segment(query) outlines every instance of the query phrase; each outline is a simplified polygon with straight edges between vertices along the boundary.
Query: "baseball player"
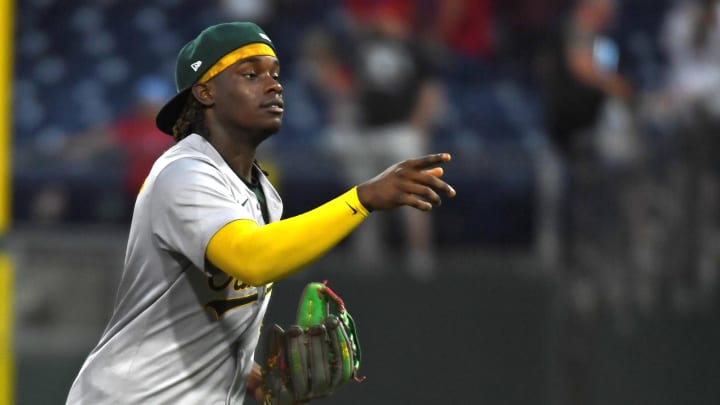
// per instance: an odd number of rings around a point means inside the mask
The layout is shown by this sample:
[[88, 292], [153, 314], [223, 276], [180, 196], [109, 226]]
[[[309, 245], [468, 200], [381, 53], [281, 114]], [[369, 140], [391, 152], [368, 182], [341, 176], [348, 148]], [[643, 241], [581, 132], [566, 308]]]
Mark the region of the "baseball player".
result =
[[407, 205], [427, 212], [441, 203], [440, 193], [453, 197], [456, 191], [441, 179], [441, 165], [451, 159], [444, 153], [403, 161], [315, 209], [292, 218], [282, 219], [282, 200], [254, 159], [257, 146], [280, 129], [283, 113], [283, 89], [279, 81], [280, 67], [273, 43], [264, 31], [253, 23], [241, 22], [209, 26], [179, 51], [176, 68], [177, 93], [156, 116], [157, 127], [176, 139], [176, 144], [157, 160], [137, 198], [131, 225], [123, 273], [111, 318], [98, 344], [85, 361], [70, 390], [67, 404], [242, 404], [246, 394], [262, 399], [259, 368], [253, 359], [261, 325], [275, 282], [301, 269], [337, 244], [372, 212]]

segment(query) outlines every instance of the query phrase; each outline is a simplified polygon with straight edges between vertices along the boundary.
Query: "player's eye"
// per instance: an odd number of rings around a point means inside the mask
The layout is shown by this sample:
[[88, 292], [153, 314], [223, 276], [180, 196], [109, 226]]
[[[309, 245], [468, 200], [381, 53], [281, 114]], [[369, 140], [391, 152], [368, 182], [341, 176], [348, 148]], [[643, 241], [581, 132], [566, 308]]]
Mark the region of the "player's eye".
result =
[[254, 72], [246, 72], [242, 73], [242, 76], [249, 79], [253, 79], [257, 77], [257, 74]]

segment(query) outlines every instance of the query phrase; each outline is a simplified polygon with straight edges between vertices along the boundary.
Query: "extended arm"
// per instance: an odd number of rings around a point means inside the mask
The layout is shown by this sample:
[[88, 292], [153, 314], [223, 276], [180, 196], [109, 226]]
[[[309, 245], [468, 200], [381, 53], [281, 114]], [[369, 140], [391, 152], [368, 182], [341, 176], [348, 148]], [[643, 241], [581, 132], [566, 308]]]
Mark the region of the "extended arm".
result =
[[222, 227], [209, 241], [206, 254], [211, 263], [228, 274], [252, 285], [261, 285], [287, 277], [321, 256], [338, 243], [363, 221], [370, 211], [391, 209], [402, 206], [410, 206], [427, 212], [442, 202], [437, 192], [441, 190], [448, 196], [455, 196], [455, 190], [439, 178], [444, 173], [441, 167], [429, 167], [450, 161], [450, 154], [437, 154], [404, 161], [392, 166], [381, 174], [317, 208], [297, 216], [262, 226], [250, 220], [236, 220]]

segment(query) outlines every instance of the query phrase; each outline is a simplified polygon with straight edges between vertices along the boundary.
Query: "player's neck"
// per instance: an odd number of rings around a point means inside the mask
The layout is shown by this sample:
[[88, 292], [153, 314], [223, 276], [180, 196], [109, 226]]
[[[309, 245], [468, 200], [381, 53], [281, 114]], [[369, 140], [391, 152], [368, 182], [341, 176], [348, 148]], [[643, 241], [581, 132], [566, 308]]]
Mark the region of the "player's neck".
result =
[[226, 156], [221, 154], [226, 162], [235, 173], [244, 180], [248, 182], [252, 182], [252, 170], [254, 159], [254, 153], [250, 156], [242, 155]]
[[256, 149], [254, 145], [247, 143], [234, 141], [226, 137], [216, 136], [212, 136], [209, 141], [215, 148], [230, 167], [237, 175], [247, 181], [251, 181], [252, 175], [252, 167], [255, 160]]

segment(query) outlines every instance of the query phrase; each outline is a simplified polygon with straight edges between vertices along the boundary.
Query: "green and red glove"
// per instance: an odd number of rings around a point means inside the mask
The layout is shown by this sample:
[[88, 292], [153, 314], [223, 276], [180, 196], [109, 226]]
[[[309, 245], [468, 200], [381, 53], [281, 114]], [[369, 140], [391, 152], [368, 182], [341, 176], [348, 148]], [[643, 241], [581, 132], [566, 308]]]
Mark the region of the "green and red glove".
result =
[[359, 380], [357, 374], [361, 359], [361, 352], [355, 322], [345, 307], [343, 300], [324, 283], [313, 282], [308, 284], [304, 289], [300, 299], [297, 315], [297, 324], [284, 329], [276, 324], [268, 326], [265, 331], [265, 355], [262, 363], [264, 391], [266, 395], [265, 404], [280, 405], [288, 405], [305, 402], [330, 395], [351, 379]]

